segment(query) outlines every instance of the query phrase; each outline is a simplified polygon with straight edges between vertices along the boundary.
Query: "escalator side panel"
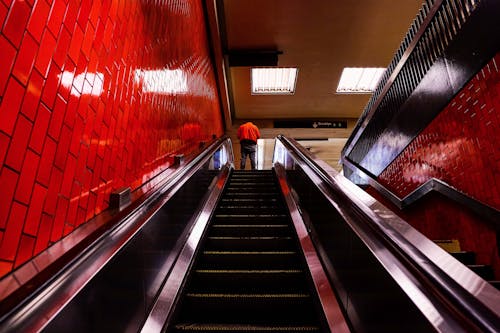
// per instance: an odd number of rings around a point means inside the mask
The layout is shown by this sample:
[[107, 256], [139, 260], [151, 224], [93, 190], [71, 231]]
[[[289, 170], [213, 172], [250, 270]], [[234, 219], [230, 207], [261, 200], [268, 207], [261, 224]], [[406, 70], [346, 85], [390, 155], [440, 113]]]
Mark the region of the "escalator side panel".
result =
[[190, 221], [205, 194], [209, 184], [218, 172], [200, 170], [168, 201], [134, 237], [78, 294], [45, 328], [43, 332], [137, 332], [141, 327], [156, 296], [156, 292], [160, 288], [164, 278], [162, 272], [168, 271], [168, 267], [173, 264], [176, 248], [183, 243], [188, 234]]
[[317, 244], [325, 254], [331, 270], [332, 283], [336, 288], [339, 299], [351, 324], [356, 332], [436, 332], [432, 326], [411, 301], [367, 247], [344, 221], [341, 215], [331, 205], [314, 185], [309, 182], [298, 167], [296, 170], [288, 170], [288, 180], [298, 196], [301, 208], [307, 217], [310, 224], [311, 234]]

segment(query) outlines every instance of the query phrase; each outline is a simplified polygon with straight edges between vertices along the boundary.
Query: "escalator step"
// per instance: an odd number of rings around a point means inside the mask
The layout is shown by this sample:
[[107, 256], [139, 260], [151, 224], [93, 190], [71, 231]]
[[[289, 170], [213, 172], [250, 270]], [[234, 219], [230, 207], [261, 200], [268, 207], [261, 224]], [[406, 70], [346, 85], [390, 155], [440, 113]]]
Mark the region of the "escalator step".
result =
[[288, 236], [290, 233], [290, 229], [288, 225], [280, 224], [239, 224], [235, 223], [233, 224], [217, 224], [213, 225], [210, 231], [210, 236], [227, 236], [250, 237], [259, 237], [267, 236], [269, 237], [274, 236], [278, 237], [283, 236]]
[[282, 326], [260, 325], [254, 325], [234, 324], [230, 325], [226, 324], [199, 324], [183, 323], [175, 326], [176, 329], [180, 331], [213, 332], [211, 331], [230, 332], [306, 332], [310, 332], [319, 331], [319, 327], [315, 326]]
[[465, 265], [474, 265], [476, 262], [476, 256], [474, 252], [466, 251], [462, 251], [458, 252], [450, 252], [451, 255], [456, 259]]
[[190, 291], [204, 292], [208, 291], [216, 293], [218, 292], [249, 293], [263, 293], [268, 292], [295, 293], [306, 292], [307, 286], [304, 282], [304, 271], [299, 269], [225, 269], [195, 269], [193, 276]]
[[289, 249], [294, 248], [294, 243], [291, 237], [286, 237], [266, 236], [262, 237], [256, 236], [243, 237], [225, 236], [209, 236], [207, 239], [206, 248], [209, 249], [241, 251], [248, 250], [265, 251]]
[[492, 266], [488, 265], [467, 265], [470, 269], [478, 275], [485, 280], [494, 280], [495, 278]]
[[234, 269], [287, 269], [299, 267], [300, 263], [297, 252], [293, 251], [203, 251], [198, 266], [200, 268], [209, 268], [213, 269], [217, 268]]
[[286, 302], [297, 300], [306, 299], [310, 298], [310, 294], [269, 294], [271, 293], [263, 294], [245, 294], [223, 293], [189, 293], [185, 295], [191, 298], [200, 299], [223, 300], [243, 300], [248, 299], [256, 301], [259, 300], [282, 300]]
[[214, 224], [255, 224], [257, 220], [259, 224], [283, 224], [288, 222], [286, 215], [282, 214], [276, 215], [272, 215], [268, 214], [264, 216], [258, 216], [254, 215], [250, 215], [220, 214], [216, 214], [214, 217]]
[[490, 281], [488, 281], [490, 284], [498, 290], [500, 290], [500, 281], [494, 280]]
[[[188, 292], [185, 296], [184, 303], [186, 307], [189, 320], [196, 322], [211, 322], [218, 323], [222, 322], [234, 324], [237, 323], [243, 323], [266, 324], [270, 323], [282, 325], [287, 324], [301, 325], [313, 323], [315, 315], [313, 309], [311, 296], [307, 293], [301, 294], [282, 294], [270, 293], [266, 294], [218, 293], [205, 293], [207, 292], [196, 293]], [[187, 318], [181, 318], [184, 322]]]
[[267, 214], [216, 214], [215, 217], [218, 218], [251, 218], [255, 219], [260, 218], [284, 218], [288, 217], [284, 214], [277, 213], [273, 214], [274, 213], [269, 213]]
[[297, 247], [297, 241], [273, 171], [268, 172], [256, 171], [234, 171], [215, 212], [203, 241], [203, 246], [199, 251], [181, 300], [181, 311], [177, 313], [176, 323], [171, 329], [177, 332], [195, 331], [200, 332], [222, 331], [227, 332], [287, 332], [322, 331], [318, 319], [317, 311], [308, 280], [308, 272], [303, 269], [302, 253]]
[[223, 204], [229, 204], [227, 203], [236, 204], [242, 203], [245, 204], [254, 204], [258, 203], [275, 204], [279, 202], [276, 198], [268, 199], [270, 198], [263, 198], [259, 197], [253, 198], [236, 198], [226, 197], [221, 200], [222, 205]]
[[275, 206], [264, 206], [254, 205], [252, 206], [240, 206], [242, 207], [234, 206], [222, 206], [217, 209], [217, 214], [223, 215], [224, 214], [230, 215], [233, 214], [242, 215], [253, 214], [257, 211], [262, 215], [273, 215], [278, 214], [283, 212], [282, 208]]

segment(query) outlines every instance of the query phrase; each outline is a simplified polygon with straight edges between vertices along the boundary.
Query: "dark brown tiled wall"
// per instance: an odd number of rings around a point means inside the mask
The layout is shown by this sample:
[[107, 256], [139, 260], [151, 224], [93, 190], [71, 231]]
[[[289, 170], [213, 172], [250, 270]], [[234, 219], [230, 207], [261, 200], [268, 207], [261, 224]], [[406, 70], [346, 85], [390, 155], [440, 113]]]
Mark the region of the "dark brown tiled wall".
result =
[[189, 151], [201, 141], [223, 133], [214, 75], [209, 55], [201, 1], [187, 0], [155, 1], [141, 0], [0, 0], [0, 276], [5, 275], [106, 208], [111, 190], [124, 186], [136, 188], [169, 166], [172, 154]]

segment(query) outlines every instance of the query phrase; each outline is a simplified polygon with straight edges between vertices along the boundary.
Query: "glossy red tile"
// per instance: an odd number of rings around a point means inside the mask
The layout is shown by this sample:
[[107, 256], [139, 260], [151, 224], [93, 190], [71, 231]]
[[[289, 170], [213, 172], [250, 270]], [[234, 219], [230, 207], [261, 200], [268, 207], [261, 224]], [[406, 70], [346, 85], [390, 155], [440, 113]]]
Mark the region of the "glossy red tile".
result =
[[82, 29], [85, 29], [88, 21], [93, 1], [91, 0], [82, 0], [80, 4], [79, 13], [78, 12], [77, 22]]
[[78, 205], [76, 218], [75, 223], [75, 227], [76, 227], [84, 223], [85, 221], [86, 216], [86, 212], [85, 209], [79, 206]]
[[57, 93], [59, 84], [63, 74], [60, 68], [53, 62], [50, 66], [46, 82], [44, 88], [42, 92], [42, 100], [50, 109], [53, 108], [54, 103]]
[[0, 260], [13, 261], [17, 253], [18, 248], [22, 231], [23, 224], [27, 210], [26, 206], [20, 204], [13, 201], [10, 213], [9, 218], [3, 239], [0, 245]]
[[36, 255], [47, 248], [50, 244], [50, 234], [52, 227], [53, 219], [54, 218], [45, 214], [42, 214], [42, 217], [40, 222], [40, 226], [38, 230], [37, 238], [34, 251], [34, 255]]
[[80, 146], [81, 148], [81, 142], [83, 135], [85, 125], [84, 122], [83, 118], [79, 116], [75, 116], [75, 122], [72, 135], [70, 149], [70, 153], [71, 153], [75, 156], [79, 156]]
[[48, 5], [46, 1], [36, 1], [31, 14], [28, 24], [27, 29], [36, 40], [39, 41], [41, 40], [44, 29], [46, 25], [50, 10], [50, 6]]
[[37, 182], [47, 187], [49, 186], [49, 182], [51, 173], [53, 168], [53, 163], [55, 156], [57, 145], [55, 141], [49, 137], [46, 137], [44, 146], [41, 157], [40, 164], [37, 176]]
[[24, 235], [22, 235], [20, 241], [19, 248], [17, 252], [17, 256], [16, 256], [14, 268], [18, 267], [30, 259], [31, 259], [33, 255], [36, 238], [30, 236]]
[[89, 59], [90, 59], [90, 55], [91, 49], [94, 39], [95, 29], [91, 26], [93, 25], [87, 25], [87, 27], [84, 36], [83, 42], [81, 48], [81, 50], [85, 56]]
[[15, 79], [11, 77], [8, 82], [7, 88], [3, 99], [0, 105], [0, 119], [2, 120], [0, 123], [0, 130], [4, 132], [9, 135], [12, 135], [18, 115], [24, 94], [24, 89], [20, 83]]
[[43, 206], [45, 201], [45, 197], [47, 193], [47, 189], [39, 184], [35, 182], [26, 220], [23, 232], [29, 235], [33, 236], [37, 236], [41, 220]]
[[53, 0], [47, 24], [47, 26], [55, 36], [58, 36], [62, 25], [62, 22], [66, 12], [66, 4], [64, 1], [60, 0]]
[[47, 132], [51, 115], [50, 110], [43, 104], [39, 104], [38, 110], [36, 118], [30, 140], [29, 147], [39, 154], [41, 154], [43, 146]]
[[10, 75], [15, 59], [17, 52], [10, 42], [4, 37], [0, 34], [0, 48], [3, 52], [0, 52], [0, 97], [4, 96], [4, 91], [7, 85], [9, 75]]
[[71, 143], [71, 135], [72, 135], [71, 131], [67, 126], [63, 126], [56, 153], [55, 162], [54, 160], [54, 165], [58, 167], [62, 170], [64, 170], [66, 166], [66, 161], [68, 157], [69, 148]]
[[62, 127], [63, 122], [67, 104], [60, 95], [57, 95], [53, 110], [52, 111], [49, 127], [47, 134], [57, 141], [59, 141], [59, 138]]
[[5, 160], [5, 164], [18, 171], [21, 169], [24, 159], [26, 153], [26, 149], [28, 145], [29, 138], [32, 130], [32, 123], [28, 119], [21, 115], [18, 118], [17, 122], [12, 138], [10, 147]]
[[28, 80], [34, 65], [35, 59], [38, 49], [38, 45], [36, 41], [29, 34], [25, 34], [20, 48], [16, 60], [12, 73], [23, 85], [27, 85]]
[[0, 26], [3, 26], [3, 24], [7, 16], [8, 12], [8, 7], [4, 4], [0, 2]]
[[66, 215], [68, 207], [68, 200], [64, 198], [60, 197], [59, 197], [57, 201], [57, 214], [56, 212], [50, 239], [51, 239], [52, 243], [57, 241], [63, 237], [63, 232], [65, 224]]
[[56, 167], [52, 168], [50, 180], [43, 210], [47, 214], [52, 216], [56, 216], [56, 211], [58, 198], [58, 194], [62, 183], [63, 173]]
[[40, 47], [36, 61], [35, 66], [41, 74], [45, 77], [47, 77], [50, 63], [51, 63], [54, 52], [56, 45], [56, 39], [49, 30], [46, 30], [41, 40]]
[[1, 132], [0, 133], [0, 165], [2, 165], [4, 164], [4, 160], [7, 153], [10, 142], [10, 137]]
[[76, 63], [78, 63], [78, 61], [83, 40], [84, 36], [83, 30], [77, 25], [74, 30], [72, 36], [70, 46], [68, 52], [69, 57]]
[[12, 271], [13, 267], [13, 263], [11, 262], [4, 261], [0, 260], [0, 276], [2, 276], [7, 274]]
[[45, 81], [43, 77], [36, 71], [32, 71], [31, 75], [25, 94], [22, 104], [21, 111], [26, 117], [32, 121], [35, 120], [39, 102], [41, 94]]
[[[489, 96], [500, 84], [500, 80], [489, 80], [495, 72], [489, 69], [494, 67], [493, 59], [448, 105], [434, 120], [380, 176], [380, 180], [403, 197], [432, 177], [440, 179], [467, 194], [494, 207], [500, 207], [500, 190], [489, 185], [500, 173], [500, 168], [488, 162], [488, 157], [498, 155], [496, 146], [488, 143], [500, 140], [500, 132], [485, 124], [498, 124], [497, 112], [489, 112], [498, 108]], [[482, 81], [489, 85], [481, 85]]]
[[[89, 20], [91, 24], [95, 27], [96, 27], [99, 18], [101, 6], [102, 4], [100, 0], [99, 2], [93, 1], [90, 13], [89, 14]], [[102, 16], [105, 17], [107, 16]]]
[[63, 24], [70, 30], [74, 29], [76, 22], [79, 10], [81, 6], [81, 5], [80, 1], [68, 1], [68, 3], [66, 13], [64, 17]]
[[9, 215], [11, 206], [16, 188], [19, 175], [15, 172], [9, 169], [10, 168], [3, 167], [0, 172], [0, 187], [2, 190], [2, 200], [0, 200], [0, 230], [5, 229], [7, 224], [7, 220]]
[[66, 161], [66, 165], [64, 169], [63, 181], [61, 187], [60, 194], [67, 198], [71, 198], [71, 191], [73, 184], [74, 179], [76, 170], [77, 160], [73, 155], [69, 154]]
[[24, 1], [14, 1], [9, 11], [8, 15], [4, 24], [2, 32], [11, 42], [16, 48], [20, 45], [30, 14], [31, 10], [29, 4]]
[[26, 155], [20, 174], [20, 176], [15, 195], [15, 199], [22, 203], [29, 205], [32, 191], [34, 185], [39, 163], [40, 156], [29, 150], [28, 149]]
[[63, 27], [58, 37], [57, 44], [54, 55], [53, 56], [53, 60], [56, 64], [62, 68], [66, 60], [67, 54], [71, 41], [71, 33], [64, 27]]

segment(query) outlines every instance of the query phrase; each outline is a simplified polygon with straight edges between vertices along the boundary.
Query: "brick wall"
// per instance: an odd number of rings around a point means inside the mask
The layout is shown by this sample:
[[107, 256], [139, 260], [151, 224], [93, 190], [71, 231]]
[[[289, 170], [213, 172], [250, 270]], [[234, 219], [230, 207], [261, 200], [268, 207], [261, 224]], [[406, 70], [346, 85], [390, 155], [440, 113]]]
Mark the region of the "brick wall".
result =
[[201, 141], [223, 133], [215, 79], [209, 54], [201, 2], [193, 0], [150, 1], [146, 0], [0, 0], [0, 277], [8, 273], [107, 208], [110, 191], [123, 186], [137, 187], [169, 166], [174, 152], [188, 152]]

